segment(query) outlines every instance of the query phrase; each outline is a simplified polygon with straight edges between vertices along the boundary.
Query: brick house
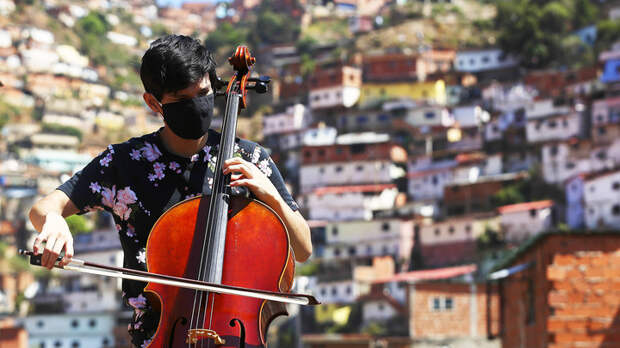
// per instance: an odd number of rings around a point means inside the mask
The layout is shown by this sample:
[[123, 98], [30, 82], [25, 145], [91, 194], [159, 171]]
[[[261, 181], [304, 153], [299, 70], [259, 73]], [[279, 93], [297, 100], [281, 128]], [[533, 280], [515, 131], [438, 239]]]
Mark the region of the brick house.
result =
[[496, 269], [503, 269], [490, 275], [492, 279], [499, 279], [500, 305], [500, 334], [503, 347], [620, 347], [620, 233], [616, 231], [600, 231], [582, 230], [567, 232], [553, 231], [534, 236]]

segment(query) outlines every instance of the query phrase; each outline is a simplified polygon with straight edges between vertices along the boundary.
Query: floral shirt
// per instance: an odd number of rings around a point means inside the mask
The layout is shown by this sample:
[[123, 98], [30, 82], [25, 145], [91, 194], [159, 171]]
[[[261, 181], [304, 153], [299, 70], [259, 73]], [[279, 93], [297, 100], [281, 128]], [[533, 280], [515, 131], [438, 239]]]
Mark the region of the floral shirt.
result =
[[[95, 210], [106, 210], [113, 216], [124, 253], [124, 267], [146, 271], [146, 244], [150, 230], [159, 217], [171, 206], [179, 201], [196, 196], [203, 192], [210, 193], [219, 148], [220, 134], [209, 129], [207, 142], [201, 150], [190, 158], [180, 157], [167, 151], [160, 140], [159, 131], [131, 139], [123, 143], [111, 145], [83, 169], [57, 188], [65, 193], [82, 213]], [[286, 188], [282, 176], [264, 148], [257, 144], [246, 140], [236, 139], [234, 155], [255, 164], [272, 182], [286, 203], [295, 211], [299, 208]], [[142, 291], [147, 283], [123, 280], [123, 295], [127, 303], [134, 308], [140, 317], [147, 304]], [[232, 187], [232, 194], [252, 197], [251, 192], [244, 187]], [[129, 327], [143, 325], [134, 314], [134, 322]]]

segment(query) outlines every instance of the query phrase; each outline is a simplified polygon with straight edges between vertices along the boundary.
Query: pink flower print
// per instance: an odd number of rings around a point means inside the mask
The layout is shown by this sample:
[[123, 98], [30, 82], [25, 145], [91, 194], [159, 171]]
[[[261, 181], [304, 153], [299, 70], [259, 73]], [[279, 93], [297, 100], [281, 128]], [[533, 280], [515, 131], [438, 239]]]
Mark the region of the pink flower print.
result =
[[153, 182], [153, 180], [154, 182], [156, 178], [155, 174], [151, 173], [148, 176], [149, 181]]
[[101, 186], [96, 182], [91, 182], [89, 186], [89, 187], [93, 193], [99, 193], [101, 190]]
[[113, 208], [115, 204], [116, 189], [114, 184], [112, 188], [112, 189], [105, 187], [103, 189], [101, 193], [102, 195], [102, 203], [103, 205], [108, 207]]
[[145, 147], [141, 148], [142, 153], [147, 160], [151, 162], [155, 161], [155, 160], [161, 156], [161, 152], [160, 151], [156, 145], [148, 143], [145, 143]]
[[169, 163], [169, 168], [174, 171], [180, 168], [180, 166], [176, 161], [175, 163], [174, 161]]
[[141, 348], [145, 348], [148, 347], [152, 340], [152, 337], [151, 339], [145, 340], [142, 345]]
[[116, 228], [118, 232], [119, 231], [121, 230], [121, 226], [118, 224], [116, 224]]
[[160, 180], [164, 178], [165, 177], [165, 173], [164, 175], [163, 171], [156, 171], [155, 174], [155, 178]]
[[105, 157], [101, 158], [99, 162], [101, 166], [105, 167], [109, 167], [108, 166], [112, 159], [112, 154], [110, 153], [108, 153]]
[[129, 205], [134, 203], [137, 201], [137, 197], [135, 193], [129, 188], [131, 187], [126, 187], [123, 189], [118, 191], [117, 194], [117, 202], [120, 204], [125, 205]]
[[135, 235], [135, 228], [131, 225], [129, 223], [126, 231], [126, 235], [129, 237], [134, 237]]
[[157, 173], [158, 172], [162, 172], [164, 171], [166, 167], [163, 163], [159, 162], [157, 162], [153, 164], [154, 171]]
[[113, 209], [113, 212], [117, 215], [124, 221], [128, 220], [132, 211], [132, 209], [123, 204], [116, 204]]
[[140, 160], [141, 156], [141, 154], [139, 150], [135, 149], [133, 149], [130, 154], [130, 157], [134, 160]]
[[198, 154], [194, 154], [190, 159], [191, 162], [194, 162], [198, 160], [199, 156]]
[[114, 154], [114, 149], [112, 145], [108, 145], [107, 149], [108, 149], [111, 154]]
[[139, 297], [132, 297], [127, 299], [129, 305], [137, 309], [144, 309], [147, 305], [147, 301], [145, 297], [141, 294], [137, 296]]
[[268, 160], [264, 159], [266, 160], [263, 160], [258, 163], [258, 167], [267, 177], [271, 176], [272, 172], [271, 168], [269, 165]]

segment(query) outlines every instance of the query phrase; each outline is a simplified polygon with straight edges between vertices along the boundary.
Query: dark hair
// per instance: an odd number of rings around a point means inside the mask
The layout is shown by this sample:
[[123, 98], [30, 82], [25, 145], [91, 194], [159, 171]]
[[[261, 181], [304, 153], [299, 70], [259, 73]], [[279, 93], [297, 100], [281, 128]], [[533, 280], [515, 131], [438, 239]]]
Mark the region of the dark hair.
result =
[[153, 94], [160, 102], [164, 93], [181, 90], [197, 82], [208, 73], [211, 79], [215, 74], [216, 64], [209, 51], [203, 46], [199, 40], [183, 35], [169, 35], [156, 39], [150, 46], [143, 56], [140, 71], [140, 76], [146, 92]]

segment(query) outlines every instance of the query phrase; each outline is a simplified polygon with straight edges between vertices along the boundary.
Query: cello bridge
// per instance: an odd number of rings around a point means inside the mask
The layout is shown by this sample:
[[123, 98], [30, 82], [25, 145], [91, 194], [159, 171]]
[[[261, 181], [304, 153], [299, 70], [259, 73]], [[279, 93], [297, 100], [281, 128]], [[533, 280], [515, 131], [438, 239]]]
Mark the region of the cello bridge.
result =
[[213, 339], [216, 345], [221, 345], [225, 344], [225, 340], [220, 337], [214, 330], [204, 329], [189, 329], [187, 336], [186, 343], [191, 344], [197, 344], [198, 340], [207, 338], [208, 339]]

